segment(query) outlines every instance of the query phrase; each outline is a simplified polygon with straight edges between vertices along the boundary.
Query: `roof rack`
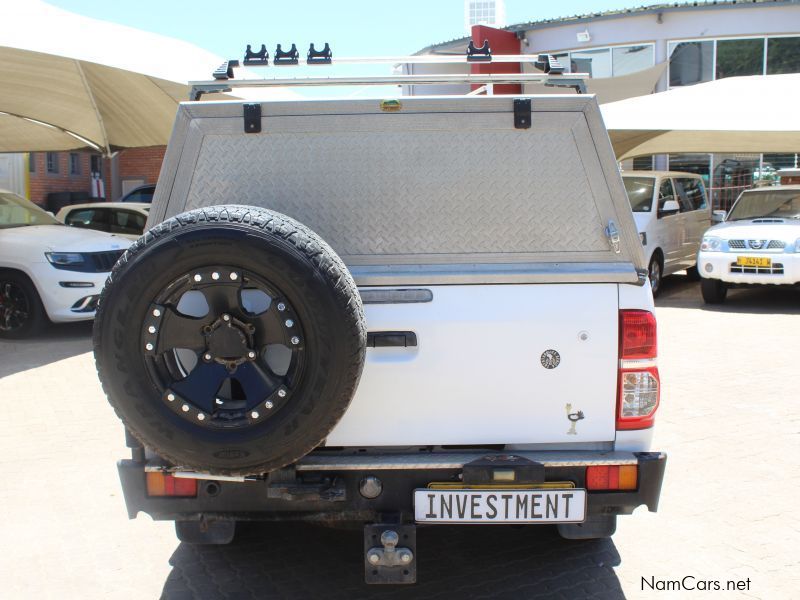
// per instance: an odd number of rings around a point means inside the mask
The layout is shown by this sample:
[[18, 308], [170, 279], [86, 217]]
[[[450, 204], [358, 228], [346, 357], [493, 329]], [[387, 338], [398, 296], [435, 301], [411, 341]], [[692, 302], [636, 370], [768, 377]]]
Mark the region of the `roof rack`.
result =
[[[574, 89], [578, 93], [586, 93], [585, 81], [589, 76], [583, 73], [564, 75], [564, 67], [551, 55], [492, 55], [487, 41], [479, 48], [470, 43], [466, 55], [419, 55], [409, 56], [336, 58], [335, 64], [445, 64], [530, 63], [542, 72], [538, 73], [480, 74], [473, 73], [455, 74], [398, 74], [382, 76], [310, 77], [236, 79], [234, 70], [240, 67], [239, 59], [227, 60], [213, 72], [213, 80], [190, 82], [191, 89], [190, 100], [199, 100], [203, 94], [229, 92], [236, 88], [277, 87], [401, 85], [435, 85], [466, 84], [482, 86], [469, 94], [485, 93], [492, 94], [494, 85], [535, 83], [550, 87], [562, 87]], [[317, 50], [311, 43], [305, 61], [301, 62], [296, 44], [291, 44], [290, 50], [284, 51], [279, 43], [276, 49], [273, 61], [273, 67], [333, 65], [334, 61], [330, 45], [326, 42], [322, 50]], [[248, 44], [242, 63], [249, 67], [269, 67], [269, 54], [265, 45], [261, 43], [261, 49], [256, 52]]]

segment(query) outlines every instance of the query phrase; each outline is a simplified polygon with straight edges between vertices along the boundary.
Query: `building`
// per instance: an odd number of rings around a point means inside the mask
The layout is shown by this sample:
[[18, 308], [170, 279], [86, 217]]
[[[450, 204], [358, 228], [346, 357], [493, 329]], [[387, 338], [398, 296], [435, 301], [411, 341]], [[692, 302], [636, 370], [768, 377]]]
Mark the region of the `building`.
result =
[[109, 158], [91, 151], [59, 152], [34, 152], [26, 154], [12, 154], [0, 155], [0, 188], [11, 190], [54, 212], [65, 204], [99, 199], [116, 200], [132, 189], [144, 184], [156, 184], [166, 148], [166, 146], [124, 149]]
[[[592, 78], [589, 84], [590, 91], [596, 92], [601, 103], [732, 76], [790, 73], [800, 73], [800, 2], [796, 0], [719, 0], [679, 5], [667, 4], [516, 24], [498, 30], [480, 26], [473, 28], [476, 45], [488, 38], [495, 54], [552, 54], [571, 72], [588, 73]], [[673, 169], [701, 174], [711, 189], [715, 206], [726, 208], [742, 189], [763, 181], [776, 180], [778, 169], [800, 167], [798, 154], [695, 154], [635, 158], [622, 164], [625, 169]], [[425, 47], [417, 54], [463, 54], [471, 37], [467, 37]], [[418, 74], [437, 72], [461, 72], [470, 67], [463, 65], [406, 65], [406, 72]], [[407, 86], [407, 93], [464, 93], [470, 90], [464, 86]], [[515, 64], [516, 72], [530, 72], [534, 68], [527, 64]], [[504, 90], [508, 93], [541, 93], [540, 89]]]

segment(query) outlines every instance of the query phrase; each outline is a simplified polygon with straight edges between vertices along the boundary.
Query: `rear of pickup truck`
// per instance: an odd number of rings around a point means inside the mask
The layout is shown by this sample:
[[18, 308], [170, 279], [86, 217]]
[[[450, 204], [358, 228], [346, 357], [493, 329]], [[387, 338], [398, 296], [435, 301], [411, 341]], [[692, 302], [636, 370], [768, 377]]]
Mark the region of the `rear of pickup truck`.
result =
[[[356, 521], [365, 524], [365, 574], [371, 583], [407, 583], [416, 580], [416, 525], [440, 523], [511, 523], [556, 524], [564, 538], [589, 538], [613, 535], [617, 518], [641, 506], [656, 511], [667, 456], [649, 447], [661, 392], [654, 311], [640, 243], [610, 145], [593, 97], [571, 96], [408, 99], [390, 105], [375, 101], [319, 101], [258, 104], [259, 133], [245, 133], [254, 109], [235, 102], [182, 104], [156, 191], [149, 226], [164, 220], [139, 245], [162, 243], [182, 227], [210, 227], [209, 245], [222, 225], [239, 231], [256, 221], [247, 208], [272, 210], [310, 228], [340, 256], [356, 288], [366, 329], [363, 371], [349, 403], [313, 450], [275, 469], [232, 474], [162, 457], [139, 430], [128, 436], [133, 458], [120, 461], [119, 470], [130, 517], [142, 511], [157, 519], [175, 520], [180, 539], [202, 543], [230, 542], [238, 520]], [[241, 339], [251, 343], [246, 312], [206, 324], [209, 342], [198, 358], [213, 364], [217, 329], [241, 325]], [[204, 265], [195, 266], [196, 293], [207, 293], [227, 271], [214, 268], [206, 289]], [[155, 321], [143, 331], [147, 361], [162, 348]], [[223, 245], [218, 264], [235, 265], [243, 246]], [[214, 419], [186, 399], [184, 419]], [[239, 364], [225, 357], [233, 379]]]

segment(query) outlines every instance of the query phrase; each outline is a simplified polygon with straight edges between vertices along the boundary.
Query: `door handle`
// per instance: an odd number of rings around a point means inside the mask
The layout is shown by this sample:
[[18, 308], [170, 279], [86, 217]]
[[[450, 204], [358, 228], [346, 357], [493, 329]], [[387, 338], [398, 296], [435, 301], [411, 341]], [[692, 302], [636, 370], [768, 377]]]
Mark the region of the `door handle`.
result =
[[416, 347], [418, 344], [415, 332], [409, 331], [382, 331], [378, 332], [368, 332], [367, 337], [367, 347], [373, 348], [384, 347]]

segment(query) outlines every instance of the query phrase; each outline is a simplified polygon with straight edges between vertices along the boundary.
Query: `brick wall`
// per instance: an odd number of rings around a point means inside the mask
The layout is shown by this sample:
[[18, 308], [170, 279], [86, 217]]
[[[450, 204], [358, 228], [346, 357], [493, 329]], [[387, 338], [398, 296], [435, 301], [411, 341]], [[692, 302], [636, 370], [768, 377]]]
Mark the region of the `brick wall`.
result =
[[[90, 192], [91, 186], [90, 157], [92, 153], [88, 152], [79, 152], [75, 153], [78, 157], [78, 174], [70, 174], [70, 152], [47, 153], [43, 151], [29, 154], [29, 159], [33, 165], [33, 169], [29, 171], [30, 179], [30, 199], [37, 204], [44, 205], [49, 193], [56, 192]], [[47, 154], [53, 155], [58, 173], [51, 173], [47, 171]]]
[[123, 150], [119, 154], [119, 176], [121, 183], [130, 180], [141, 180], [145, 183], [150, 184], [156, 184], [166, 149], [166, 146], [152, 146], [154, 147], [135, 148]]

